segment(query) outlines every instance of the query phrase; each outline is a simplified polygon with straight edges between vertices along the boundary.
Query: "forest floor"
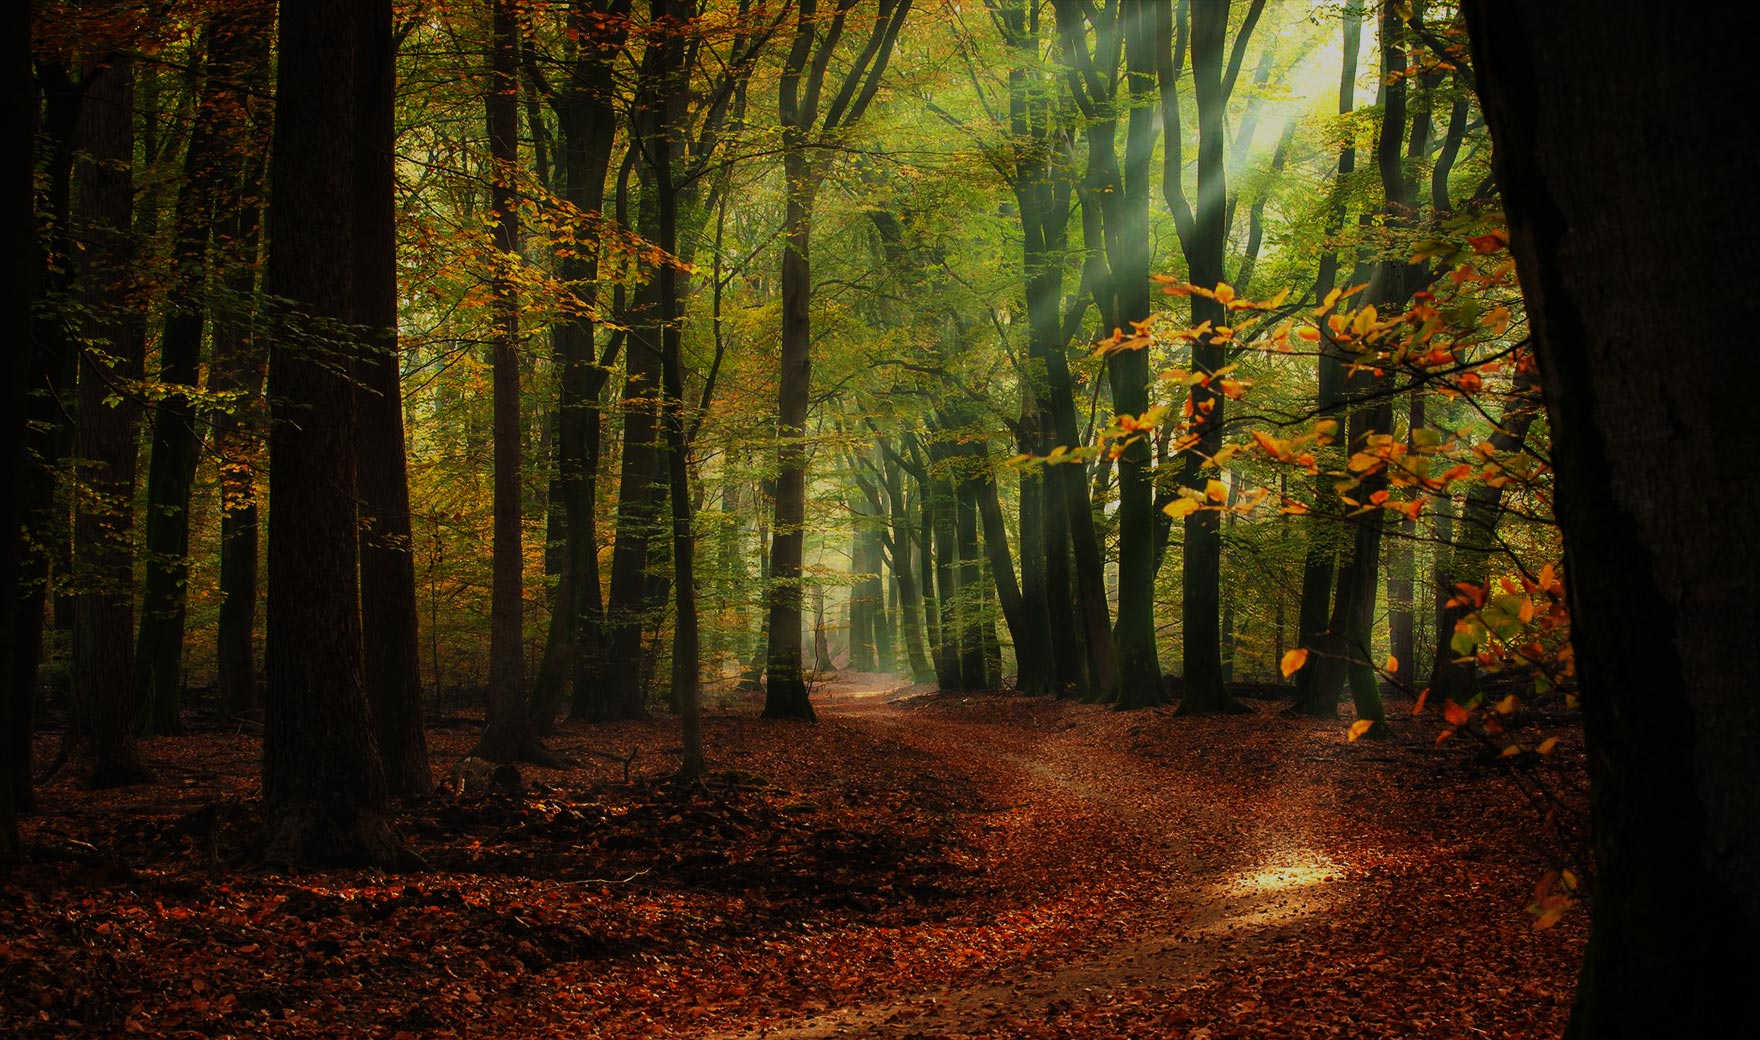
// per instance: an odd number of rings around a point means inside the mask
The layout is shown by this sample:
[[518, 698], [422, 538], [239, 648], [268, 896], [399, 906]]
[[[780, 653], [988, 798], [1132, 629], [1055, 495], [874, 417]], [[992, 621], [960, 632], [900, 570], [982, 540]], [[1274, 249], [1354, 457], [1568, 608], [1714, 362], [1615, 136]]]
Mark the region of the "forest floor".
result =
[[[729, 699], [705, 721], [713, 776], [686, 788], [665, 781], [678, 762], [676, 721], [563, 727], [551, 745], [583, 764], [568, 772], [524, 768], [522, 790], [436, 796], [401, 813], [402, 830], [429, 868], [417, 873], [270, 871], [233, 862], [257, 825], [258, 738], [238, 727], [143, 743], [158, 783], [98, 794], [51, 784], [24, 835], [33, 861], [0, 880], [0, 1037], [692, 1037], [696, 1038], [1553, 1037], [1562, 1031], [1587, 926], [1580, 909], [1540, 932], [1527, 908], [1548, 865], [1546, 829], [1516, 782], [1580, 789], [1581, 742], [1566, 733], [1555, 755], [1510, 769], [1466, 742], [1434, 746], [1436, 721], [1399, 719], [1393, 740], [1345, 742], [1347, 723], [1282, 718], [1280, 701], [1250, 701], [1251, 715], [1194, 719], [1006, 695], [945, 697], [877, 676], [846, 676], [816, 692], [819, 725], [759, 720], [755, 703]], [[450, 718], [429, 732], [437, 775], [444, 775], [473, 744], [480, 719]]]

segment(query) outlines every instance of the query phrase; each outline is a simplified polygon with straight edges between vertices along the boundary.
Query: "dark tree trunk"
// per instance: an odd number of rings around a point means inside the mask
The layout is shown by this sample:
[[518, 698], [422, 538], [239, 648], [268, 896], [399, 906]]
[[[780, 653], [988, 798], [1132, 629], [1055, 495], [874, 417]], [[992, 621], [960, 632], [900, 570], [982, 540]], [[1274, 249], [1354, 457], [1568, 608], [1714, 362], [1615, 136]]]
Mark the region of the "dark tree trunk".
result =
[[181, 685], [186, 613], [190, 501], [198, 454], [196, 411], [192, 396], [179, 388], [198, 390], [202, 332], [209, 312], [205, 292], [210, 233], [218, 217], [220, 196], [240, 177], [243, 153], [233, 144], [245, 130], [238, 122], [245, 109], [243, 96], [252, 43], [268, 35], [261, 5], [244, 5], [236, 11], [215, 11], [208, 23], [208, 53], [173, 217], [172, 270], [160, 347], [159, 381], [169, 390], [154, 406], [145, 518], [145, 575], [134, 664], [136, 691], [144, 734], [181, 734]]
[[[1388, 605], [1389, 649], [1396, 662], [1391, 678], [1397, 685], [1408, 690], [1411, 686], [1415, 648], [1415, 596], [1417, 519], [1413, 516], [1398, 524], [1398, 537], [1389, 544], [1387, 551], [1386, 595]], [[1409, 399], [1406, 443], [1409, 449], [1414, 445], [1416, 433], [1426, 424], [1424, 398], [1414, 390]]]
[[140, 407], [136, 383], [142, 375], [146, 324], [133, 281], [133, 66], [120, 55], [95, 72], [80, 117], [79, 139], [89, 161], [79, 170], [79, 214], [85, 247], [80, 283], [86, 316], [81, 339], [102, 346], [80, 350], [76, 449], [86, 486], [74, 511], [74, 636], [72, 650], [72, 710], [67, 737], [76, 774], [84, 786], [108, 787], [141, 782], [149, 777], [134, 747], [135, 703], [132, 669], [134, 558], [132, 547]]
[[[1342, 535], [1340, 526], [1322, 519], [1308, 525], [1308, 542], [1305, 552], [1296, 634], [1298, 646], [1309, 651], [1311, 663], [1326, 649], [1332, 588]], [[1343, 9], [1341, 74], [1339, 84], [1338, 107], [1341, 116], [1353, 111], [1363, 9], [1359, 3], [1347, 3]], [[1323, 329], [1318, 362], [1317, 412], [1323, 416], [1334, 417], [1342, 406], [1345, 371], [1337, 347]], [[1316, 682], [1320, 669], [1311, 665], [1297, 673], [1294, 711], [1317, 718], [1337, 717], [1336, 691], [1322, 691]], [[1339, 504], [1332, 477], [1322, 471], [1313, 478], [1315, 512], [1324, 517], [1338, 512]], [[1336, 248], [1322, 255], [1315, 293], [1323, 301], [1337, 285], [1340, 257]], [[1356, 148], [1348, 138], [1339, 155], [1337, 180], [1341, 185], [1356, 169]], [[1326, 224], [1328, 238], [1339, 233], [1345, 218], [1345, 204], [1342, 194], [1331, 207]]]
[[[1191, 283], [1211, 289], [1224, 280], [1227, 237], [1227, 198], [1224, 142], [1229, 90], [1223, 74], [1229, 5], [1225, 0], [1194, 0], [1190, 9], [1191, 57], [1199, 126], [1196, 203], [1181, 235]], [[1221, 537], [1219, 513], [1207, 509], [1188, 514], [1184, 520], [1182, 633], [1184, 686], [1179, 713], [1237, 712], [1244, 710], [1224, 686], [1221, 655], [1220, 616]], [[1184, 475], [1187, 487], [1203, 488], [1211, 474], [1202, 467], [1205, 459], [1220, 450], [1226, 398], [1206, 384], [1191, 388], [1192, 419], [1197, 440], [1196, 450], [1186, 455]], [[1192, 370], [1212, 373], [1226, 364], [1227, 344], [1210, 335], [1193, 342]], [[1190, 296], [1192, 324], [1226, 325], [1226, 310], [1215, 299]], [[1175, 181], [1182, 175], [1176, 168], [1167, 175]]]
[[[1107, 237], [1113, 275], [1117, 326], [1126, 331], [1149, 318], [1149, 203], [1152, 191], [1151, 160], [1156, 136], [1154, 14], [1151, 4], [1126, 4], [1122, 13], [1130, 114], [1128, 120], [1121, 196], [1116, 210], [1107, 207]], [[1119, 460], [1118, 614], [1115, 635], [1119, 681], [1117, 707], [1128, 709], [1158, 705], [1164, 696], [1156, 642], [1154, 545], [1156, 540], [1151, 438], [1143, 435], [1129, 442]], [[1127, 350], [1113, 354], [1108, 361], [1115, 413], [1136, 416], [1148, 411], [1149, 365], [1148, 350]]]
[[924, 612], [923, 587], [919, 581], [918, 554], [926, 554], [928, 545], [916, 537], [904, 496], [901, 468], [888, 447], [884, 451], [884, 472], [890, 510], [890, 532], [893, 548], [892, 561], [894, 574], [899, 586], [900, 610], [904, 641], [913, 682], [925, 682], [934, 675], [926, 649], [922, 621]]
[[[17, 489], [0, 500], [0, 604], [0, 681], [7, 685], [0, 692], [0, 864], [17, 857], [21, 847], [15, 817], [30, 798], [28, 691], [13, 687], [19, 659], [28, 649], [11, 638], [28, 597], [20, 596], [25, 544], [17, 535], [25, 519], [27, 475], [30, 465], [25, 455], [32, 355], [32, 311], [38, 286], [39, 270], [34, 193], [37, 92], [32, 73], [31, 2], [12, 4], [0, 18], [0, 107], [0, 141], [10, 142], [0, 182], [0, 256], [6, 266], [0, 272], [0, 315], [4, 315], [8, 339], [15, 345], [5, 359], [5, 416], [0, 431], [0, 467], [9, 488]], [[22, 744], [24, 769], [16, 768]]]
[[978, 539], [978, 511], [975, 486], [970, 480], [955, 478], [950, 487], [950, 497], [954, 505], [954, 540], [958, 594], [954, 602], [959, 653], [961, 688], [968, 692], [980, 692], [991, 688], [987, 672], [982, 639], [982, 579]]
[[252, 19], [245, 34], [248, 52], [239, 56], [238, 71], [248, 122], [233, 144], [240, 150], [238, 183], [221, 191], [214, 213], [224, 242], [215, 249], [225, 291], [212, 311], [213, 364], [211, 382], [216, 391], [236, 396], [230, 405], [209, 412], [220, 463], [220, 605], [216, 638], [219, 692], [224, 713], [242, 718], [258, 710], [255, 627], [258, 594], [259, 534], [255, 471], [262, 453], [266, 404], [262, 396], [267, 364], [265, 345], [257, 336], [263, 191], [270, 140], [270, 48], [275, 16], [275, 6], [265, 0], [236, 9]]
[[[1028, 628], [1028, 608], [1016, 581], [1007, 538], [1007, 524], [1001, 508], [994, 472], [980, 472], [973, 480], [983, 531], [985, 550], [996, 596], [1014, 648], [1017, 670], [1017, 689], [1030, 695], [1050, 693], [1052, 685], [1048, 643], [1035, 638]], [[988, 467], [981, 444], [974, 455]]]
[[[1370, 736], [1388, 735], [1370, 643], [1374, 608], [1379, 585], [1384, 511], [1378, 508], [1355, 514], [1353, 538], [1340, 567], [1326, 648], [1314, 670], [1312, 696], [1323, 703], [1334, 703], [1347, 680], [1358, 721], [1371, 721]], [[1384, 196], [1384, 210], [1389, 227], [1409, 227], [1415, 212], [1414, 186], [1401, 168], [1402, 153], [1407, 139], [1408, 90], [1404, 46], [1398, 41], [1402, 30], [1397, 10], [1384, 6], [1379, 32], [1384, 79], [1383, 114], [1376, 141], [1376, 159]], [[1405, 308], [1423, 270], [1399, 257], [1379, 261], [1364, 297], [1385, 316]], [[1384, 396], [1371, 404], [1358, 404], [1350, 417], [1346, 453], [1367, 450], [1371, 438], [1393, 430], [1392, 398]], [[1371, 471], [1351, 495], [1364, 503], [1388, 487], [1387, 472], [1382, 468]], [[1365, 368], [1349, 378], [1347, 394], [1361, 398], [1377, 387], [1374, 372]]]
[[[1716, 536], [1727, 524], [1760, 514], [1760, 480], [1727, 460], [1754, 458], [1760, 446], [1749, 403], [1755, 367], [1750, 347], [1727, 331], [1760, 321], [1743, 251], [1760, 221], [1760, 152], [1752, 138], [1728, 134], [1729, 103], [1748, 94], [1747, 37], [1684, 20], [1656, 22], [1649, 7], [1574, 2], [1537, 5], [1481, 0], [1465, 5], [1474, 59], [1550, 418], [1576, 657], [1582, 685], [1597, 865], [1592, 929], [1567, 1037], [1579, 1038], [1716, 1035], [1749, 1018], [1751, 981], [1760, 976], [1760, 784], [1753, 750], [1760, 745], [1760, 703], [1753, 695], [1753, 633], [1760, 628], [1760, 558], [1750, 540]], [[1633, 148], [1633, 141], [1665, 140], [1668, 148]], [[1688, 356], [1715, 362], [1710, 370], [1682, 362]]]
[[518, 88], [515, 23], [509, 0], [490, 0], [492, 35], [486, 98], [488, 134], [494, 175], [490, 191], [496, 251], [492, 281], [496, 327], [492, 354], [494, 472], [490, 671], [485, 727], [473, 755], [496, 762], [528, 761], [553, 767], [561, 763], [538, 739], [526, 709], [523, 631], [523, 580], [520, 393], [518, 292], [513, 275], [519, 243], [516, 189], [517, 168]]
[[271, 351], [269, 379], [273, 416], [270, 439], [273, 504], [269, 521], [267, 675], [264, 745], [264, 854], [269, 860], [304, 866], [395, 864], [404, 850], [386, 809], [386, 792], [362, 684], [361, 631], [357, 597], [358, 543], [354, 489], [357, 448], [354, 389], [346, 373], [346, 359], [358, 350], [345, 333], [352, 311], [353, 207], [337, 203], [353, 197], [359, 64], [357, 18], [364, 14], [360, 0], [314, 0], [281, 6], [276, 111], [271, 179], [276, 196], [270, 214], [267, 294], [284, 303]]
[[434, 788], [423, 723], [412, 526], [405, 449], [397, 320], [395, 205], [395, 44], [389, 4], [371, 4], [361, 10], [358, 42], [353, 313], [362, 340], [357, 369], [357, 411], [360, 434], [357, 485], [361, 515], [360, 567], [364, 681], [389, 794], [408, 799], [423, 797]]
[[[563, 497], [566, 555], [563, 584], [568, 592], [569, 640], [573, 646], [571, 718], [590, 717], [601, 693], [605, 662], [605, 630], [598, 556], [597, 497], [600, 456], [600, 400], [622, 333], [614, 334], [604, 357], [595, 365], [595, 317], [599, 256], [595, 249], [572, 252], [558, 263], [577, 300], [556, 330], [558, 360], [561, 367], [558, 430], [560, 491]], [[579, 0], [570, 8], [569, 23], [581, 42], [567, 87], [553, 103], [562, 140], [563, 189], [566, 200], [583, 213], [601, 213], [615, 136], [616, 115], [612, 107], [612, 61], [627, 34], [629, 0]], [[539, 729], [549, 729], [559, 709], [561, 692], [541, 685], [533, 709]]]
[[[1456, 660], [1462, 656], [1451, 646], [1456, 625], [1473, 611], [1465, 599], [1456, 599], [1456, 582], [1487, 585], [1490, 560], [1500, 544], [1496, 532], [1502, 516], [1504, 488], [1480, 481], [1470, 486], [1458, 517], [1447, 518], [1452, 536], [1439, 546], [1437, 571], [1439, 604], [1430, 682], [1430, 703], [1439, 711], [1447, 700], [1465, 706], [1477, 692], [1477, 670], [1474, 662]], [[1521, 452], [1541, 405], [1536, 371], [1518, 370], [1512, 379], [1511, 398], [1490, 437], [1491, 446], [1501, 453]]]
[[805, 479], [804, 439], [810, 384], [810, 237], [815, 173], [806, 155], [797, 148], [784, 154], [787, 185], [784, 247], [781, 271], [782, 329], [778, 411], [778, 471], [771, 553], [765, 717], [815, 719], [802, 675], [801, 632], [801, 596]]
[[958, 561], [959, 555], [957, 536], [957, 505], [948, 482], [944, 478], [933, 477], [924, 497], [933, 496], [932, 512], [928, 518], [933, 527], [937, 622], [938, 626], [937, 653], [938, 686], [945, 691], [958, 691], [964, 688], [963, 664], [961, 650], [961, 629], [958, 610], [960, 593]]
[[[1020, 216], [1029, 334], [1029, 363], [1023, 383], [1023, 431], [1030, 439], [1022, 451], [1045, 456], [1059, 444], [1073, 447], [1076, 424], [1072, 390], [1064, 354], [1067, 343], [1061, 297], [1071, 185], [1061, 163], [1053, 163], [1055, 110], [1035, 81], [1040, 64], [1042, 22], [1025, 0], [999, 6], [997, 20], [1011, 53], [1009, 119], [1021, 158], [1010, 179]], [[1060, 696], [1088, 693], [1071, 567], [1071, 546], [1086, 538], [1076, 553], [1085, 568], [1100, 561], [1089, 515], [1072, 525], [1073, 498], [1066, 494], [1061, 465], [1057, 470], [1042, 469], [1023, 476], [1023, 595], [1032, 614], [1044, 614], [1044, 622], [1030, 615], [1029, 626], [1043, 632], [1052, 654], [1056, 688]], [[1082, 574], [1082, 622], [1090, 632], [1110, 631], [1103, 579]], [[1029, 496], [1038, 500], [1042, 535], [1036, 540], [1043, 562], [1026, 560], [1035, 538], [1026, 530]], [[1094, 680], [1102, 687], [1111, 687], [1110, 639], [1103, 644], [1106, 678]], [[1043, 575], [1043, 609], [1034, 605], [1041, 567]]]

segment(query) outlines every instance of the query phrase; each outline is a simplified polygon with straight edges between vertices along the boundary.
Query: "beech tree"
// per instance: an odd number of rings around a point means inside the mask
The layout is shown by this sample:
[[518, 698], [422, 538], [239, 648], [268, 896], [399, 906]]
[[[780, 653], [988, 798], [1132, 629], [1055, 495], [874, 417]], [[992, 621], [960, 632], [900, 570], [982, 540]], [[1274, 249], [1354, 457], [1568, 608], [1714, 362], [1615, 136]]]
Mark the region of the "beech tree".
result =
[[801, 648], [801, 584], [806, 461], [804, 451], [811, 364], [810, 308], [812, 292], [810, 248], [816, 194], [840, 135], [859, 121], [874, 97], [912, 0], [878, 0], [871, 29], [822, 110], [828, 68], [839, 49], [847, 18], [859, 0], [835, 0], [835, 8], [821, 16], [817, 0], [801, 0], [779, 88], [787, 213], [781, 278], [782, 338], [777, 425], [779, 449], [768, 597], [768, 639], [765, 716], [813, 719], [803, 672]]
[[1693, 19], [1657, 19], [1641, 5], [1476, 0], [1465, 5], [1478, 88], [1495, 145], [1495, 162], [1551, 421], [1577, 666], [1581, 676], [1597, 869], [1591, 935], [1567, 1037], [1643, 1037], [1723, 1032], [1750, 1016], [1747, 994], [1760, 969], [1760, 788], [1752, 755], [1760, 734], [1760, 704], [1752, 695], [1752, 635], [1760, 625], [1760, 557], [1745, 541], [1715, 537], [1719, 524], [1760, 511], [1760, 479], [1726, 461], [1754, 457], [1760, 438], [1742, 400], [1752, 387], [1752, 351], [1731, 330], [1752, 327], [1760, 313], [1739, 254], [1760, 222], [1760, 149], [1750, 136], [1727, 134], [1728, 103], [1750, 94], [1743, 34], [1709, 32]]
[[267, 688], [263, 745], [264, 855], [270, 860], [303, 865], [393, 865], [403, 852], [387, 811], [386, 786], [371, 729], [362, 676], [355, 471], [358, 448], [354, 389], [347, 363], [357, 348], [352, 332], [356, 209], [337, 202], [354, 198], [361, 98], [369, 75], [359, 22], [371, 6], [356, 0], [304, 0], [281, 4], [267, 285], [275, 312], [268, 385], [273, 405], [270, 450], [274, 500], [269, 519], [268, 572]]
[[[38, 282], [34, 184], [36, 159], [37, 93], [32, 72], [30, 29], [32, 3], [12, 4], [0, 18], [0, 47], [4, 47], [4, 80], [0, 82], [0, 139], [15, 143], [7, 155], [0, 195], [0, 254], [6, 257], [4, 274], [0, 274], [1, 310], [12, 347], [5, 357], [6, 413], [0, 429], [0, 463], [10, 488], [19, 489], [25, 485], [27, 461], [25, 457], [28, 380], [31, 358], [31, 312]], [[13, 858], [20, 849], [15, 815], [29, 793], [28, 742], [22, 750], [14, 741], [14, 734], [29, 733], [24, 692], [14, 685], [17, 659], [25, 650], [12, 639], [24, 600], [19, 591], [24, 544], [17, 536], [0, 537], [0, 633], [5, 633], [0, 650], [0, 863]], [[17, 533], [24, 519], [24, 497], [15, 491], [4, 496], [0, 512], [0, 531]], [[26, 750], [22, 772], [12, 759]]]

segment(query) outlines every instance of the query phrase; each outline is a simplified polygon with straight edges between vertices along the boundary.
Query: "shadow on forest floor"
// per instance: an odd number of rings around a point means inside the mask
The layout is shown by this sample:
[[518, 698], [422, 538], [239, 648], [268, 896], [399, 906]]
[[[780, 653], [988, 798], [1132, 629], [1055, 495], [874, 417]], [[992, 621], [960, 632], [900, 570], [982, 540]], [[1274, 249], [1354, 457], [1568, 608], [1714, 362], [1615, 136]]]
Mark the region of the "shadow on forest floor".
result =
[[[564, 727], [553, 744], [589, 764], [575, 771], [526, 770], [521, 788], [462, 798], [443, 793], [403, 811], [399, 824], [428, 871], [285, 874], [240, 871], [226, 863], [256, 828], [257, 739], [249, 732], [216, 730], [143, 744], [160, 782], [107, 793], [50, 786], [25, 832], [34, 861], [0, 881], [0, 1032], [7, 1036], [635, 1036], [1362, 1036], [1543, 1035], [1560, 1029], [1582, 940], [1582, 914], [1536, 934], [1523, 911], [1543, 863], [1537, 826], [1500, 776], [1457, 748], [1433, 749], [1427, 719], [1401, 723], [1392, 742], [1345, 744], [1342, 724], [1282, 719], [1269, 702], [1244, 717], [1192, 720], [1007, 695], [942, 696], [883, 677], [843, 676], [819, 688], [820, 725], [762, 721], [749, 704], [727, 704], [705, 720], [712, 777], [686, 789], [669, 784], [678, 738], [674, 721]], [[476, 736], [464, 720], [430, 731], [437, 776], [464, 755]], [[1581, 759], [1571, 750], [1544, 766], [1568, 781]]]

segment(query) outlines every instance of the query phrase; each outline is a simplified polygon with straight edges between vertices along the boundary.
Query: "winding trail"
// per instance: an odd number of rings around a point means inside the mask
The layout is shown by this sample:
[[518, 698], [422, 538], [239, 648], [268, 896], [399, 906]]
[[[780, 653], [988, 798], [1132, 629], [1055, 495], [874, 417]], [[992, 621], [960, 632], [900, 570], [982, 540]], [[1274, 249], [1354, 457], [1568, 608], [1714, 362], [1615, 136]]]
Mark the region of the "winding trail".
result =
[[[971, 984], [853, 1004], [768, 1027], [715, 1034], [797, 1040], [824, 1037], [950, 1037], [1010, 1035], [1149, 988], [1162, 996], [1195, 984], [1220, 965], [1249, 963], [1269, 946], [1297, 938], [1308, 922], [1348, 896], [1339, 846], [1348, 829], [1332, 810], [1339, 793], [1326, 777], [1302, 768], [1300, 745], [1281, 758], [1270, 753], [1242, 775], [1225, 776], [1193, 760], [1177, 763], [1140, 744], [1144, 718], [1055, 702], [1015, 700], [1000, 719], [995, 698], [959, 700], [918, 695], [876, 677], [856, 676], [815, 696], [824, 720], [865, 730], [922, 752], [948, 773], [966, 778], [988, 804], [975, 837], [987, 868], [987, 887], [1019, 894], [1016, 914], [1005, 914], [992, 927], [1019, 930], [1025, 921], [1060, 922], [1051, 956], [1016, 964], [1005, 954], [994, 973]], [[1247, 734], [1239, 720], [1213, 720], [1217, 726]]]

